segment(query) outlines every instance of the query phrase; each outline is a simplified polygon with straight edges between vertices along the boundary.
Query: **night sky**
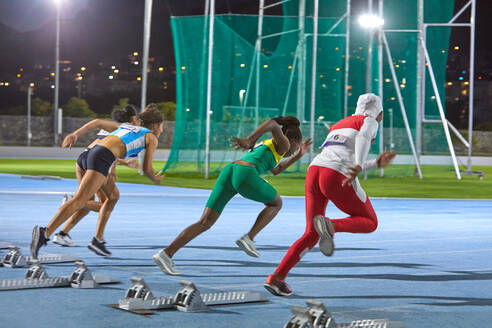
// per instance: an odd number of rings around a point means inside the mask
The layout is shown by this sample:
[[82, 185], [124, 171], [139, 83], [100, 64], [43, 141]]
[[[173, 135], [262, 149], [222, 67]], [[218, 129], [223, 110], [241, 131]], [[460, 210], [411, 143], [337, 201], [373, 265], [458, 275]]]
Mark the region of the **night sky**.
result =
[[[134, 50], [142, 51], [144, 0], [62, 0], [62, 20], [61, 57], [71, 60], [74, 65], [94, 65], [104, 58], [116, 58]], [[39, 61], [50, 63], [54, 62], [55, 16], [56, 11], [54, 0], [1, 0], [0, 5], [0, 47], [2, 47], [0, 66], [0, 74], [13, 73], [21, 65], [30, 66]], [[165, 58], [166, 66], [174, 67], [173, 45], [169, 23], [169, 16], [202, 15], [205, 1], [193, 0], [153, 0], [152, 32], [150, 56]], [[476, 68], [477, 72], [490, 73], [492, 69], [492, 43], [489, 35], [492, 30], [492, 0], [477, 0], [477, 17]], [[252, 14], [256, 15], [258, 11], [258, 1], [244, 0], [216, 0], [216, 14]], [[458, 42], [463, 45], [468, 42], [469, 33], [463, 28], [460, 32], [453, 32], [451, 42]], [[354, 12], [361, 8], [365, 0], [353, 0]], [[267, 14], [282, 15], [281, 9], [279, 5], [276, 9], [267, 10]], [[456, 7], [465, 4], [468, 0], [456, 0]], [[158, 100], [174, 100], [174, 96], [167, 95], [165, 99]], [[267, 0], [266, 3], [272, 3], [277, 1]]]

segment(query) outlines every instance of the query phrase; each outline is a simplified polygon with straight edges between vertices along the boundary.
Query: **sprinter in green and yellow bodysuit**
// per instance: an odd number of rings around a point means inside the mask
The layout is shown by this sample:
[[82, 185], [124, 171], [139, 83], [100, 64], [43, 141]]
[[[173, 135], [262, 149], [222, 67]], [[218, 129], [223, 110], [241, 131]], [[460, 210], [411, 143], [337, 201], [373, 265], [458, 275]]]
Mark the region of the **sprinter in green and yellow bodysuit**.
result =
[[[245, 149], [250, 151], [238, 160], [225, 166], [218, 178], [200, 220], [186, 228], [167, 248], [161, 250], [152, 257], [154, 261], [164, 273], [172, 275], [180, 274], [174, 267], [172, 258], [177, 251], [197, 236], [208, 229], [216, 222], [227, 203], [238, 193], [244, 197], [265, 204], [265, 208], [260, 212], [255, 223], [249, 232], [238, 240], [237, 245], [249, 255], [255, 257], [260, 257], [255, 247], [253, 239], [277, 214], [282, 206], [282, 201], [277, 191], [266, 181], [260, 175], [270, 171], [275, 175], [283, 171], [296, 161], [301, 158], [310, 147], [313, 142], [309, 139], [302, 141], [302, 135], [299, 128], [300, 122], [294, 117], [277, 117], [267, 121], [261, 125], [247, 138], [230, 138], [234, 149]], [[273, 138], [265, 140], [256, 144], [257, 140], [266, 132], [271, 132]], [[290, 157], [281, 162], [279, 161], [285, 157]]]

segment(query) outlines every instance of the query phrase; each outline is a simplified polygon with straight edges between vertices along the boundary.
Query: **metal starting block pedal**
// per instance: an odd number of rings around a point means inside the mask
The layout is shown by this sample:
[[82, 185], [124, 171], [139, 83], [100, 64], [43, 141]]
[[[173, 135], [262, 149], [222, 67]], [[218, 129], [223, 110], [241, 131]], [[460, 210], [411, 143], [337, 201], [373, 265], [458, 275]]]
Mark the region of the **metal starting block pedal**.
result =
[[370, 319], [353, 321], [348, 323], [341, 323], [337, 324], [334, 319], [328, 311], [323, 303], [315, 300], [306, 300], [307, 308], [293, 307], [291, 310], [293, 315], [289, 321], [284, 326], [284, 328], [388, 328], [389, 322], [384, 319]]
[[131, 280], [132, 284], [127, 291], [124, 299], [121, 299], [115, 307], [121, 309], [137, 313], [141, 310], [175, 309], [184, 312], [191, 312], [208, 311], [210, 306], [236, 304], [254, 302], [263, 302], [268, 300], [261, 297], [260, 293], [255, 293], [248, 291], [237, 291], [210, 293], [201, 294], [194, 284], [188, 281], [180, 281], [181, 287], [178, 291], [175, 296], [160, 297], [158, 298], [153, 295], [150, 288], [142, 278], [132, 277]]
[[14, 268], [19, 267], [23, 267], [27, 266], [27, 257], [22, 255], [20, 251], [19, 252], [19, 247], [13, 246], [8, 247], [9, 251], [8, 252], [4, 257], [2, 261], [3, 265], [7, 267], [11, 267]]
[[42, 288], [67, 287], [80, 288], [98, 288], [100, 284], [118, 283], [118, 281], [112, 281], [108, 275], [93, 275], [83, 261], [77, 261], [75, 270], [70, 277], [56, 277], [50, 278], [40, 263], [36, 263], [28, 269], [24, 279], [16, 279], [0, 280], [0, 291], [25, 289]]
[[31, 256], [25, 256], [19, 251], [19, 247], [11, 245], [8, 248], [9, 252], [5, 255], [2, 261], [4, 266], [13, 268], [26, 267], [30, 264], [37, 263], [46, 264], [61, 263], [72, 262], [76, 261], [71, 255], [67, 254], [48, 254], [39, 256], [37, 260], [32, 258]]

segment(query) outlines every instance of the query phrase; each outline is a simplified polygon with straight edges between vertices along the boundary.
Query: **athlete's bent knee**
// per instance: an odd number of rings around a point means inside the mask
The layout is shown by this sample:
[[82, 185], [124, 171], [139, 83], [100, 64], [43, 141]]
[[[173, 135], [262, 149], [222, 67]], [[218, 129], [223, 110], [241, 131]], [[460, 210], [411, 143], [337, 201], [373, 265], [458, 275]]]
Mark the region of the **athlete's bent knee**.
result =
[[111, 193], [108, 198], [108, 199], [111, 203], [116, 204], [120, 197], [119, 191], [116, 190], [112, 192]]
[[372, 217], [370, 218], [369, 218], [371, 222], [371, 223], [368, 227], [368, 231], [366, 232], [370, 233], [373, 232], [377, 229], [378, 225], [378, 222], [377, 217]]
[[279, 209], [280, 210], [282, 208], [283, 202], [281, 197], [279, 196], [277, 196], [274, 200], [268, 203], [265, 204], [270, 207], [275, 207]]
[[204, 231], [209, 230], [213, 225], [214, 223], [215, 222], [206, 218], [201, 218], [199, 222], [199, 225], [202, 231]]

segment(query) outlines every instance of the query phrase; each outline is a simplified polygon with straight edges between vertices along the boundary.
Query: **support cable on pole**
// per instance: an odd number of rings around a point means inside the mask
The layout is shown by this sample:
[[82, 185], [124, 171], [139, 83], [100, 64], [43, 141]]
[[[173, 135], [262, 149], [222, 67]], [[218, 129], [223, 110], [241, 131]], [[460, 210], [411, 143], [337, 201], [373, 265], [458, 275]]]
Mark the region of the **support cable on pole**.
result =
[[416, 163], [418, 177], [421, 179], [423, 178], [419, 159], [418, 158], [415, 147], [412, 134], [409, 125], [403, 100], [398, 82], [398, 79], [395, 71], [391, 54], [390, 49], [384, 32], [383, 30], [382, 37], [383, 42], [386, 51], [388, 63], [392, 76], [400, 107], [406, 130], [409, 141], [414, 159]]
[[461, 180], [461, 176], [454, 149], [454, 148], [450, 134], [448, 125], [441, 99], [437, 85], [434, 73], [428, 52], [425, 44], [423, 38], [419, 38], [423, 49], [428, 67], [429, 73], [431, 79], [432, 85], [436, 98], [436, 100], [444, 130], [446, 138], [451, 155], [457, 179]]

